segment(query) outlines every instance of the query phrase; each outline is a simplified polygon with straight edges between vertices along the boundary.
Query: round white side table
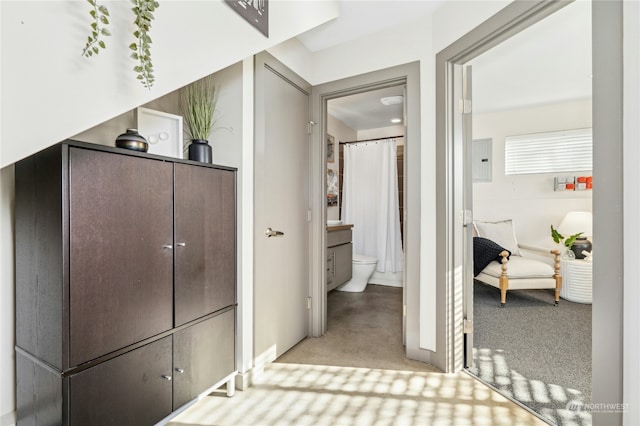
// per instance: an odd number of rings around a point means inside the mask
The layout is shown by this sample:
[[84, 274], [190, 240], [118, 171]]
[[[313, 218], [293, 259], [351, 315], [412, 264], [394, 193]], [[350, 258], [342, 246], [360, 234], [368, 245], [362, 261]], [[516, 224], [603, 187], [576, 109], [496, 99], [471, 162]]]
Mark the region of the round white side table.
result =
[[592, 263], [581, 260], [562, 260], [561, 264], [562, 286], [560, 296], [564, 299], [574, 302], [581, 303], [592, 303]]

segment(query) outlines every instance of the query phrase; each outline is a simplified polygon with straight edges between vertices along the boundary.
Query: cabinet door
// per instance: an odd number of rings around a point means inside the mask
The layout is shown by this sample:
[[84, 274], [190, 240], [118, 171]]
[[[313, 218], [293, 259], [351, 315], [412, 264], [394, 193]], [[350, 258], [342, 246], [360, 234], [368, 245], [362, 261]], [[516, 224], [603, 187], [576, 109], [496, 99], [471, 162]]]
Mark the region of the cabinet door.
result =
[[174, 387], [173, 406], [175, 410], [189, 401], [230, 374], [235, 370], [235, 309], [231, 309], [205, 321], [193, 325], [174, 334]]
[[172, 336], [161, 339], [98, 365], [69, 378], [69, 426], [100, 426], [105, 425], [130, 426], [153, 425], [171, 413], [172, 400], [171, 364], [172, 360]]
[[235, 172], [182, 164], [175, 164], [175, 236], [176, 240], [175, 291], [175, 325], [178, 326], [235, 303], [235, 290], [236, 252], [235, 237], [236, 233], [235, 200]]
[[335, 255], [335, 272], [333, 285], [340, 285], [346, 282], [352, 278], [352, 243], [337, 246], [333, 248]]
[[333, 249], [333, 247], [326, 249], [326, 254], [327, 264], [326, 268], [327, 274], [326, 273], [327, 279], [327, 284], [330, 285], [333, 281], [335, 272], [334, 269], [334, 257], [335, 253]]
[[172, 328], [173, 270], [173, 250], [162, 247], [173, 241], [173, 163], [71, 147], [69, 154], [70, 254], [70, 366], [77, 365]]

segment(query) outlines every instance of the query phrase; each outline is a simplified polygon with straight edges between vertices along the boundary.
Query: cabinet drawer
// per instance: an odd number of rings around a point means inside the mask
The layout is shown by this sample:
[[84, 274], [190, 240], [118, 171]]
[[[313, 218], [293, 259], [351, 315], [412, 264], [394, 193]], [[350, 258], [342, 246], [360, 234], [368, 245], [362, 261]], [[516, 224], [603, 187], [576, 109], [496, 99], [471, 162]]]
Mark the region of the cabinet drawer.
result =
[[108, 425], [127, 426], [153, 425], [171, 413], [172, 405], [172, 381], [162, 376], [171, 377], [172, 355], [172, 337], [168, 336], [79, 373], [69, 378], [69, 425], [78, 426], [90, 425], [95, 426]]
[[173, 404], [174, 410], [188, 402], [204, 391], [218, 382], [235, 370], [235, 344], [234, 340], [235, 328], [235, 308], [214, 317], [174, 333], [174, 395]]
[[350, 243], [352, 240], [352, 229], [346, 229], [344, 230], [328, 232], [327, 239], [327, 247], [331, 247], [342, 244]]

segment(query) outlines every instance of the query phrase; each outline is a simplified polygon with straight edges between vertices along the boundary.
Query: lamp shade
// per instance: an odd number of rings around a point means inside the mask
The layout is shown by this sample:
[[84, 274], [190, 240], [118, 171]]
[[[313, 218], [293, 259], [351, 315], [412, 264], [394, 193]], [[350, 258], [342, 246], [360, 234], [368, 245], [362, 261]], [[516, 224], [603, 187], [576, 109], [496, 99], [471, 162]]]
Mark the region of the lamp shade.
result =
[[592, 212], [568, 212], [558, 226], [558, 232], [567, 237], [575, 234], [582, 233], [582, 237], [592, 236]]

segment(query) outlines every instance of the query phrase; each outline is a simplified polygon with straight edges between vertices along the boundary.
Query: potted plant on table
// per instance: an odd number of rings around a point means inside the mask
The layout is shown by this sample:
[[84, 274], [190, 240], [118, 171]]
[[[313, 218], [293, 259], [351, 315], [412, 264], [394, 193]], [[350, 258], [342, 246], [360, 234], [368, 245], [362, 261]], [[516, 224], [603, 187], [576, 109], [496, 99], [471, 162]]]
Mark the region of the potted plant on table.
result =
[[182, 92], [181, 99], [181, 109], [184, 119], [185, 131], [191, 142], [188, 147], [188, 159], [206, 163], [212, 163], [212, 147], [207, 143], [215, 123], [214, 115], [217, 99], [217, 92], [211, 76], [208, 76], [185, 87]]
[[565, 237], [556, 230], [552, 224], [551, 227], [551, 235], [553, 239], [556, 244], [562, 243], [566, 248], [566, 249], [563, 255], [564, 259], [575, 259], [576, 255], [572, 249], [572, 246], [576, 240], [583, 234], [582, 232]]

